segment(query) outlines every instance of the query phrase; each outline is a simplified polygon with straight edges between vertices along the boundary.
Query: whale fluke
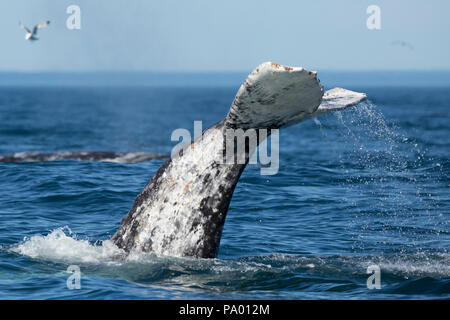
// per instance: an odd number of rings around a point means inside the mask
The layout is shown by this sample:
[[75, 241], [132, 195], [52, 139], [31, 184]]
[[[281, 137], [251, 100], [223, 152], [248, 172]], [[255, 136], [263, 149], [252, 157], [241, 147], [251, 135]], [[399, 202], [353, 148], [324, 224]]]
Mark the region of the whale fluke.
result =
[[323, 89], [318, 80], [316, 73], [302, 68], [297, 68], [282, 66], [271, 62], [261, 64], [250, 74], [238, 91], [226, 119], [226, 125], [233, 128], [248, 129], [279, 128], [289, 122], [296, 117], [300, 118], [311, 114], [316, 111], [321, 101], [323, 93]]
[[[184, 256], [207, 258], [213, 258], [217, 255], [223, 226], [234, 189], [254, 149], [244, 148], [244, 163], [224, 163], [220, 161], [226, 151], [225, 134], [228, 129], [275, 129], [282, 128], [330, 111], [340, 110], [359, 103], [366, 98], [365, 94], [337, 88], [324, 92], [316, 73], [302, 68], [283, 66], [269, 61], [258, 66], [248, 77], [241, 86], [233, 102], [226, 118], [206, 130], [189, 145], [162, 165], [140, 194], [136, 198], [132, 208], [122, 221], [120, 227], [111, 239], [118, 246], [126, 251], [151, 252], [161, 255]], [[238, 148], [235, 153], [240, 152]]]

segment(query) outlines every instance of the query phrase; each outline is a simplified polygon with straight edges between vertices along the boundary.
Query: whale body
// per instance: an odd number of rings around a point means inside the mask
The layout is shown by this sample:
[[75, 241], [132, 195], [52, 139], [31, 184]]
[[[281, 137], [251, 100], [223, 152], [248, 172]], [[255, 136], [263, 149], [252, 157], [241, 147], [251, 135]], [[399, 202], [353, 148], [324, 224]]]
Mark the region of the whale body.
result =
[[[231, 129], [256, 130], [279, 129], [331, 111], [339, 110], [358, 104], [366, 98], [365, 94], [339, 88], [335, 88], [324, 92], [316, 73], [300, 67], [289, 67], [270, 62], [266, 62], [258, 66], [247, 78], [238, 91], [226, 118], [204, 131], [185, 148], [163, 164], [135, 200], [131, 209], [122, 220], [119, 228], [111, 239], [115, 245], [126, 251], [151, 252], [159, 255], [186, 256], [202, 258], [213, 258], [217, 256], [223, 227], [234, 189], [255, 148], [247, 144], [243, 150], [233, 149], [235, 157], [241, 157], [245, 161], [225, 162], [220, 160], [226, 152], [226, 132]], [[261, 143], [263, 139], [258, 139], [257, 143]]]
[[17, 152], [12, 154], [0, 155], [0, 162], [43, 162], [67, 160], [80, 161], [93, 161], [108, 162], [131, 163], [144, 162], [152, 160], [166, 160], [170, 157], [163, 154], [140, 152], [130, 152], [126, 153], [118, 152], [90, 151], [63, 151], [61, 152], [48, 153], [34, 152]]

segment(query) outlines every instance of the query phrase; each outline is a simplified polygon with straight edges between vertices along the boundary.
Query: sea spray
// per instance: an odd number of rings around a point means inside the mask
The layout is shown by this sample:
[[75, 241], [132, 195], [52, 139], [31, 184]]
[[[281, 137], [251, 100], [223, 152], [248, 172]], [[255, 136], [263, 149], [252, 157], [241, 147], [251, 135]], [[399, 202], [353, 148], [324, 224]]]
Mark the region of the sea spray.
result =
[[[339, 112], [327, 117], [327, 121], [319, 122], [322, 134], [327, 135], [326, 128], [331, 126], [337, 134], [338, 143], [333, 144], [341, 168], [342, 176], [341, 183], [347, 193], [353, 193], [351, 205], [354, 213], [348, 228], [352, 235], [354, 251], [365, 252], [366, 243], [373, 243], [372, 238], [378, 237], [379, 246], [375, 249], [383, 253], [385, 248], [392, 250], [393, 244], [399, 252], [420, 252], [421, 248], [416, 245], [424, 240], [437, 241], [441, 233], [448, 229], [448, 223], [442, 215], [437, 214], [439, 203], [427, 189], [425, 182], [432, 179], [429, 172], [431, 167], [437, 166], [431, 157], [427, 157], [426, 149], [412, 139], [405, 136], [395, 124], [395, 119], [390, 124], [378, 109], [376, 105], [369, 101], [345, 111]], [[430, 226], [431, 231], [416, 227], [418, 220]], [[369, 206], [367, 199], [376, 199]], [[340, 144], [345, 144], [347, 148], [339, 148]]]
[[15, 245], [11, 248], [11, 251], [30, 257], [64, 263], [114, 263], [124, 257], [123, 251], [116, 247], [108, 240], [91, 243], [88, 240], [78, 239], [68, 226], [54, 229], [51, 233], [44, 235], [36, 235], [29, 238], [25, 237], [23, 242]]

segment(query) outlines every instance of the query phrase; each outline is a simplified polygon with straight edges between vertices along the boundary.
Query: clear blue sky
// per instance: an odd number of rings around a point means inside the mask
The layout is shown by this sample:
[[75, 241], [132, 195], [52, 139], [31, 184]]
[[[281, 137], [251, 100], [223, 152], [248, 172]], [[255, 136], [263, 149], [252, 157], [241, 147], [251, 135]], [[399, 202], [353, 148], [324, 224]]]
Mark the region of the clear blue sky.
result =
[[[249, 71], [261, 62], [269, 60], [288, 65], [298, 65], [317, 70], [450, 70], [450, 0], [417, 1], [411, 0], [382, 1], [378, 0], [308, 1], [216, 0], [113, 0], [26, 0], [3, 0], [0, 4], [0, 35], [2, 39], [0, 71]], [[40, 40], [33, 43], [24, 40], [24, 32], [18, 25], [19, 20], [30, 27], [46, 19], [51, 20], [51, 25], [40, 33]], [[67, 30], [66, 25], [66, 9], [71, 3], [81, 6], [81, 30]], [[368, 30], [366, 26], [366, 7], [372, 3], [381, 7], [381, 30]], [[398, 39], [412, 44], [415, 49], [391, 44]]]

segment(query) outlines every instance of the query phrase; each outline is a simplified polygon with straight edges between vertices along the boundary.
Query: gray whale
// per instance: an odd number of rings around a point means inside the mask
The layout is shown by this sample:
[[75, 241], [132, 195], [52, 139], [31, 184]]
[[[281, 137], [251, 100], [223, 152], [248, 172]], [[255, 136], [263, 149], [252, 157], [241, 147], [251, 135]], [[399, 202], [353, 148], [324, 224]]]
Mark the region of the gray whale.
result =
[[155, 160], [167, 160], [170, 156], [162, 154], [139, 152], [131, 152], [125, 153], [119, 152], [97, 151], [61, 151], [59, 152], [50, 153], [32, 152], [19, 152], [11, 154], [0, 155], [0, 162], [43, 162], [67, 160], [80, 161], [96, 161], [109, 162], [130, 163], [134, 163]]
[[186, 256], [204, 258], [213, 258], [217, 256], [223, 227], [234, 189], [254, 150], [246, 146], [244, 153], [235, 155], [244, 157], [244, 163], [222, 163], [218, 160], [225, 152], [226, 146], [224, 142], [226, 129], [258, 130], [283, 128], [330, 111], [340, 110], [357, 104], [366, 98], [365, 94], [337, 88], [324, 92], [316, 73], [300, 67], [289, 67], [270, 62], [266, 62], [258, 66], [248, 77], [241, 86], [225, 119], [205, 131], [181, 152], [164, 163], [137, 197], [130, 211], [122, 220], [119, 228], [111, 239], [118, 247], [128, 252], [151, 252], [159, 255]]

